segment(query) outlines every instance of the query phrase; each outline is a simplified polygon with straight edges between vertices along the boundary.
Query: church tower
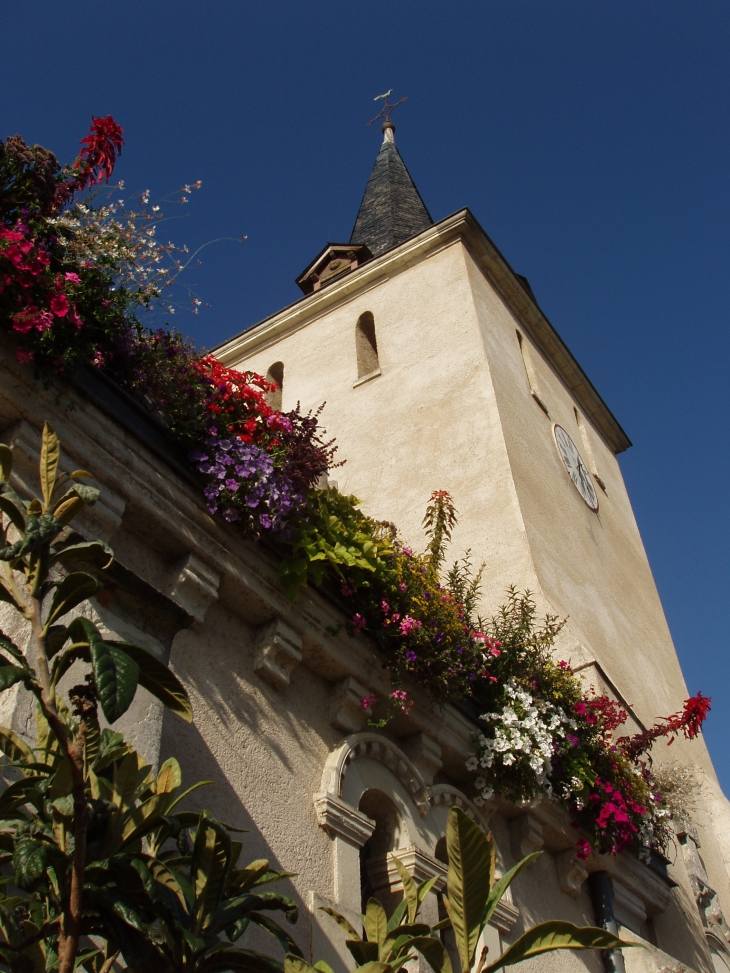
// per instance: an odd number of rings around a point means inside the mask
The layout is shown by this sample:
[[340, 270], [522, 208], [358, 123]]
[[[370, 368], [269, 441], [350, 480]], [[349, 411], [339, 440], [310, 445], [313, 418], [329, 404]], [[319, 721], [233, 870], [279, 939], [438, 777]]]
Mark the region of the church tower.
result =
[[[460, 516], [450, 553], [453, 560], [468, 549], [476, 567], [484, 561], [482, 611], [490, 614], [503, 602], [508, 585], [532, 591], [540, 611], [567, 618], [558, 650], [590, 684], [622, 701], [636, 727], [648, 726], [661, 716], [678, 710], [688, 694], [617, 459], [632, 443], [539, 305], [526, 279], [516, 273], [467, 208], [434, 224], [396, 146], [392, 121], [385, 121], [384, 136], [348, 243], [328, 245], [297, 279], [304, 297], [220, 346], [214, 354], [228, 366], [269, 374], [281, 384], [282, 408], [315, 408], [326, 400], [323, 422], [347, 463], [337, 473], [339, 490], [358, 496], [367, 514], [396, 523], [410, 546], [423, 547], [421, 520], [431, 491], [444, 488], [452, 494]], [[669, 752], [658, 746], [655, 759], [693, 766], [702, 791], [698, 820], [708, 881], [730, 915], [730, 814], [703, 741], [676, 742]], [[668, 912], [654, 919], [662, 950], [681, 956], [676, 922]], [[625, 905], [624, 924], [638, 932], [643, 918]]]

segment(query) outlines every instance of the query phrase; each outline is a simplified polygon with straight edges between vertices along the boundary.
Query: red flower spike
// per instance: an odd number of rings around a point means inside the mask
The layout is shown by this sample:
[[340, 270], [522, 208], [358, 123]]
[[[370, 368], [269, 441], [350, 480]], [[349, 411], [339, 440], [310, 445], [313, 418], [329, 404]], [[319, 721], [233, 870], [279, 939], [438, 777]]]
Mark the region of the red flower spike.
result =
[[112, 174], [117, 158], [120, 154], [124, 142], [122, 129], [110, 115], [103, 117], [92, 117], [92, 123], [89, 134], [80, 143], [83, 147], [73, 167], [80, 171], [76, 179], [77, 188], [82, 189], [100, 182], [104, 178], [107, 183]]

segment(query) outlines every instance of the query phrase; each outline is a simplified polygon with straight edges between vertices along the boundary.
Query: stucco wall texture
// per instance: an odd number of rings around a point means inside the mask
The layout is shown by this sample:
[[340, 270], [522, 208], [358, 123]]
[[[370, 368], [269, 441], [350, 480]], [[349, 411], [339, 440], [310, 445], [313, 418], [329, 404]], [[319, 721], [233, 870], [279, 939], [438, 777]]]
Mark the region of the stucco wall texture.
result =
[[[626, 703], [636, 721], [645, 725], [680, 708], [688, 693], [615, 454], [523, 317], [515, 313], [477, 253], [481, 244], [464, 225], [450, 235], [437, 227], [224, 344], [216, 353], [226, 364], [265, 373], [274, 361], [284, 363], [283, 408], [314, 409], [326, 401], [322, 420], [346, 464], [333, 474], [341, 492], [356, 494], [367, 514], [396, 523], [408, 545], [424, 547], [421, 521], [431, 491], [444, 488], [452, 494], [460, 516], [450, 553], [453, 559], [470, 550], [474, 565], [484, 564], [482, 608], [488, 614], [502, 602], [508, 585], [532, 591], [540, 609], [568, 619], [557, 646], [558, 655], [585, 669], [587, 680], [595, 675]], [[708, 874], [727, 911], [730, 902], [728, 829], [730, 817], [703, 740], [656, 747], [655, 760], [693, 767], [707, 794], [697, 812]], [[585, 504], [565, 470], [553, 437], [554, 422], [568, 431], [589, 469], [600, 477], [605, 489], [593, 478], [600, 505], [597, 514]], [[359, 317], [367, 311], [374, 316], [380, 374], [358, 383], [355, 334]], [[675, 956], [681, 953], [675, 920], [657, 919]], [[530, 359], [532, 382], [527, 372], [518, 333]], [[530, 392], [535, 383], [545, 410]]]

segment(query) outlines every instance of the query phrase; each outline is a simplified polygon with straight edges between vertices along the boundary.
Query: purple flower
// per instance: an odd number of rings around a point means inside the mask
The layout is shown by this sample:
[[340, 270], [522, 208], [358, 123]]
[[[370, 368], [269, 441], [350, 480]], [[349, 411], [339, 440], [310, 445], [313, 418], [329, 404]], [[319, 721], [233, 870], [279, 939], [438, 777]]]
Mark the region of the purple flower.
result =
[[228, 490], [232, 492], [236, 492], [239, 487], [239, 483], [234, 479], [228, 479], [225, 481], [225, 485]]
[[418, 657], [416, 652], [410, 650], [405, 653], [405, 658], [407, 662], [415, 662]]
[[272, 525], [271, 519], [269, 515], [264, 513], [259, 516], [259, 521], [262, 527], [266, 529], [270, 529]]
[[231, 508], [227, 508], [223, 513], [224, 518], [228, 521], [231, 522], [235, 521], [239, 519], [239, 514], [235, 509]]

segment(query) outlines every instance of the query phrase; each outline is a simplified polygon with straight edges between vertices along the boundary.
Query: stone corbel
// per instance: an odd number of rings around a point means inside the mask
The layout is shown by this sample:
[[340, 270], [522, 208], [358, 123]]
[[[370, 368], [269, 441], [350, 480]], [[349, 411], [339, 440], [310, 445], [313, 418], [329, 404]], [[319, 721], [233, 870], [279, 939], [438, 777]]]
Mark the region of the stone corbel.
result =
[[194, 618], [193, 627], [197, 629], [202, 626], [208, 607], [217, 600], [220, 581], [220, 575], [191, 552], [176, 567], [173, 572], [173, 578], [168, 589], [169, 597], [189, 613]]
[[533, 815], [528, 813], [512, 820], [509, 825], [511, 844], [513, 854], [516, 859], [520, 860], [530, 854], [543, 848], [544, 841], [542, 824]]
[[488, 924], [495, 928], [504, 935], [508, 936], [512, 931], [520, 916], [519, 910], [508, 902], [502, 899], [497, 905]]
[[426, 784], [431, 785], [436, 774], [442, 767], [442, 756], [440, 744], [434, 738], [423, 732], [419, 732], [407, 740], [402, 747], [419, 771]]
[[556, 870], [561, 891], [572, 898], [577, 898], [581, 892], [581, 888], [588, 876], [588, 872], [582, 861], [577, 858], [573, 848], [555, 855]]
[[347, 734], [359, 733], [365, 724], [366, 712], [362, 706], [362, 701], [368, 694], [369, 690], [350, 675], [335, 685], [331, 691], [329, 707], [329, 715], [330, 723]]
[[259, 630], [254, 657], [254, 672], [277, 689], [281, 689], [289, 685], [291, 672], [302, 660], [302, 637], [278, 617], [274, 621]]
[[361, 848], [371, 836], [377, 824], [361, 812], [356, 810], [331, 794], [322, 792], [314, 795], [313, 799], [319, 825], [330, 834], [343, 839], [351, 845]]
[[398, 858], [417, 885], [432, 878], [437, 879], [433, 887], [434, 891], [439, 892], [444, 891], [446, 884], [447, 866], [414, 846], [398, 849], [385, 855], [370, 860], [367, 865], [369, 877], [375, 892], [384, 889], [394, 892], [402, 890], [402, 880], [393, 859]]

